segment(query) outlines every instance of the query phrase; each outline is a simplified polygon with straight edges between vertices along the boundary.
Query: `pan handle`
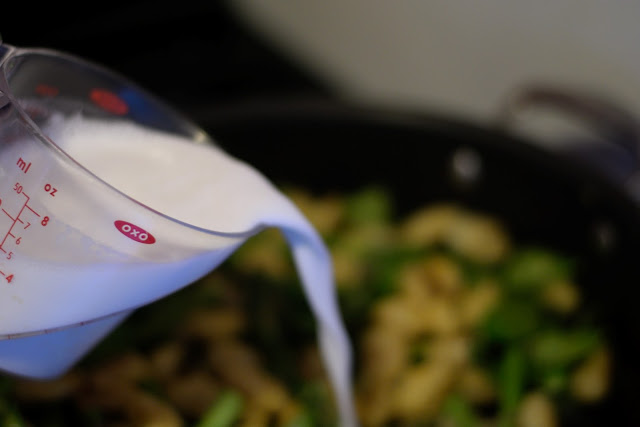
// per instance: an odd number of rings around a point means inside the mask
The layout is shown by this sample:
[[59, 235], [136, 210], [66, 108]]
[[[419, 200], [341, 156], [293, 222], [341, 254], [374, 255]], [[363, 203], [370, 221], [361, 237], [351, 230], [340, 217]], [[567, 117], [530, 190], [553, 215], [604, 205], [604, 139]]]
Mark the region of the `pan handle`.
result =
[[570, 155], [581, 159], [602, 171], [611, 178], [628, 188], [634, 197], [640, 201], [640, 122], [635, 115], [608, 99], [588, 92], [542, 84], [525, 86], [513, 92], [502, 106], [498, 116], [498, 125], [507, 130], [515, 129], [517, 121], [524, 120], [522, 116], [525, 110], [545, 110], [563, 115], [568, 118], [576, 119], [600, 139], [609, 143], [587, 143], [568, 146], [560, 149]]

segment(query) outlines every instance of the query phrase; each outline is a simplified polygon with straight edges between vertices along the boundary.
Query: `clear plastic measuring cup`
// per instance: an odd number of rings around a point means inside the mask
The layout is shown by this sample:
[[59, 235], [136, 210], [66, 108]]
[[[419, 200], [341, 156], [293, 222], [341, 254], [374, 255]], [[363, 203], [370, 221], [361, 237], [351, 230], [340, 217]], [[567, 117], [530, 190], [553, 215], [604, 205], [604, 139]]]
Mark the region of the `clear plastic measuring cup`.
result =
[[[336, 396], [341, 422], [345, 427], [357, 425], [351, 390], [351, 349], [339, 312], [334, 287], [330, 254], [317, 233], [296, 207], [255, 169], [224, 154], [201, 129], [180, 114], [124, 78], [100, 66], [63, 53], [41, 49], [22, 49], [0, 44], [0, 370], [32, 378], [50, 378], [64, 373], [135, 309], [171, 293], [211, 272], [248, 238], [267, 227], [279, 227], [289, 244], [303, 287], [317, 321], [319, 346]], [[90, 153], [105, 148], [110, 160], [97, 159], [93, 166], [125, 164], [136, 167], [136, 159], [122, 160], [122, 156], [136, 154], [147, 167], [133, 173], [116, 168], [116, 175], [138, 183], [152, 163], [144, 163], [151, 151], [156, 151], [167, 134], [181, 143], [164, 152], [166, 158], [196, 155], [176, 171], [162, 164], [150, 181], [152, 185], [168, 176], [170, 184], [194, 171], [201, 193], [189, 190], [190, 198], [162, 196], [161, 209], [187, 219], [204, 200], [215, 202], [204, 209], [207, 220], [194, 219], [195, 226], [156, 211], [105, 182], [65, 152], [65, 144], [50, 125], [63, 117], [64, 124], [79, 116], [113, 127], [116, 122], [155, 132], [153, 141], [140, 151], [128, 150], [141, 139], [127, 140], [111, 136], [101, 142], [86, 132], [77, 141]], [[203, 187], [203, 170], [191, 167], [196, 164], [214, 174], [205, 176], [216, 185]]]
[[124, 118], [144, 126], [203, 142], [207, 139], [201, 130], [178, 113], [125, 79], [99, 66], [59, 52], [37, 49], [22, 49], [0, 44], [0, 369], [14, 374], [40, 378], [53, 377], [65, 371], [135, 309], [198, 279], [213, 269], [258, 229], [239, 233], [225, 233], [197, 228], [168, 217], [137, 202], [101, 180], [72, 159], [41, 130], [53, 113], [68, 115], [80, 112], [85, 116], [99, 118]]

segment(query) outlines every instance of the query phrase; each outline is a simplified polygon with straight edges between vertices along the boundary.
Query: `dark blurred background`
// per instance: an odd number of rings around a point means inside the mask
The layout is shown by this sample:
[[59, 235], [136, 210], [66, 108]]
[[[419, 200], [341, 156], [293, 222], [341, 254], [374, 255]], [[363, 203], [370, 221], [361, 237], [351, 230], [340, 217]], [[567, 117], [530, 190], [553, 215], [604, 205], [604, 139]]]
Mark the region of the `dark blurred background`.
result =
[[161, 3], [144, 0], [102, 2], [98, 4], [84, 4], [72, 10], [53, 1], [35, 5], [29, 2], [15, 2], [0, 14], [0, 32], [4, 43], [20, 47], [43, 47], [65, 51], [110, 67], [187, 113], [204, 108], [210, 111], [249, 99], [322, 96], [329, 94], [329, 89], [271, 47], [239, 20], [224, 2], [205, 2], [186, 0], [174, 3]]

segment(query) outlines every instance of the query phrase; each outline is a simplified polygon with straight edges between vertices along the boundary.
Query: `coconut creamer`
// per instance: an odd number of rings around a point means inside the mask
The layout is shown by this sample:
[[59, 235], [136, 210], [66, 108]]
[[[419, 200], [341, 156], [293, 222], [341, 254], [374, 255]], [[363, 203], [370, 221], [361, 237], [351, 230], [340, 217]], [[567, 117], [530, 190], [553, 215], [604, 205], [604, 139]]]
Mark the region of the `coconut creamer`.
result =
[[[102, 238], [96, 230], [94, 247], [87, 245], [87, 254], [93, 249], [99, 262], [83, 261], [79, 256], [77, 264], [48, 257], [46, 263], [24, 255], [18, 262], [32, 265], [20, 276], [24, 285], [0, 296], [16, 303], [7, 303], [0, 315], [0, 369], [12, 370], [3, 365], [3, 356], [8, 362], [23, 361], [19, 353], [30, 354], [36, 349], [37, 332], [47, 328], [78, 325], [84, 327], [84, 346], [90, 346], [136, 308], [170, 293], [179, 287], [197, 280], [220, 263], [252, 233], [267, 227], [279, 227], [287, 239], [304, 289], [317, 322], [319, 344], [336, 399], [342, 426], [357, 426], [351, 391], [351, 353], [350, 344], [337, 306], [330, 254], [318, 234], [292, 203], [254, 168], [228, 155], [211, 144], [201, 144], [182, 137], [148, 129], [126, 121], [102, 121], [76, 116], [70, 119], [55, 118], [44, 132], [79, 165], [115, 189], [112, 193], [125, 196], [158, 214], [161, 220], [184, 223], [183, 230], [172, 234], [154, 222], [137, 229], [135, 224], [119, 219], [115, 222], [115, 233], [128, 234], [131, 248], [143, 247], [139, 261], [119, 264], [117, 253], [109, 254], [100, 242], [113, 238], [114, 229]], [[145, 256], [153, 259], [153, 247], [162, 250], [163, 240], [171, 240], [183, 255], [170, 262], [145, 262]], [[73, 309], [56, 311], [55, 317], [37, 316], [24, 317], [24, 312], [45, 313], [61, 294], [74, 295], [77, 304]], [[74, 211], [55, 213], [60, 217], [73, 218]], [[54, 334], [63, 339], [67, 329], [63, 328]], [[86, 204], [110, 201], [86, 199]], [[72, 229], [64, 239], [74, 239]], [[57, 210], [65, 210], [64, 204], [57, 204]], [[217, 243], [215, 233], [220, 233], [221, 243]], [[52, 286], [41, 286], [44, 280]]]

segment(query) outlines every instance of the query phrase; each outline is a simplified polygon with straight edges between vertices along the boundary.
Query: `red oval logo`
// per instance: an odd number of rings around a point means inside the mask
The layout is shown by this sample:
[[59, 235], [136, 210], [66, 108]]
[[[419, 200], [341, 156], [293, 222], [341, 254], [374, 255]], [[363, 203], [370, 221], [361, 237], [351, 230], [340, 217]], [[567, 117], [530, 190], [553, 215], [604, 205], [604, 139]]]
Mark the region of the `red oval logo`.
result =
[[91, 100], [97, 105], [106, 111], [118, 115], [125, 115], [128, 111], [128, 105], [124, 100], [114, 93], [105, 89], [95, 88], [91, 90], [89, 95]]
[[152, 244], [156, 241], [153, 235], [140, 227], [128, 222], [120, 220], [116, 220], [114, 224], [117, 230], [127, 237], [137, 242], [145, 244]]

